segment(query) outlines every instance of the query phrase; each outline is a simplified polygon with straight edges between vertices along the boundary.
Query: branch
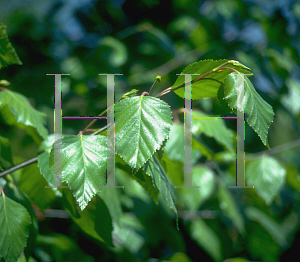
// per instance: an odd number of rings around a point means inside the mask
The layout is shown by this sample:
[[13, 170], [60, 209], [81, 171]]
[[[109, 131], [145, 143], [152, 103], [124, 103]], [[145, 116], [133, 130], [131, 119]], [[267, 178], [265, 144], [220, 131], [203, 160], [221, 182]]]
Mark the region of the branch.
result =
[[[38, 161], [38, 157], [36, 157], [34, 158], [29, 160], [22, 163], [7, 170], [1, 173], [0, 172], [0, 177], [4, 176], [17, 170], [33, 163]], [[111, 124], [107, 125], [99, 130], [91, 134], [92, 135], [98, 135], [96, 134], [100, 133], [110, 126], [110, 125]]]
[[26, 166], [35, 162], [38, 160], [38, 157], [34, 157], [36, 158], [31, 159], [20, 164], [5, 171], [1, 173], [0, 172], [0, 177], [6, 175], [15, 171]]
[[300, 146], [300, 139], [293, 141], [279, 146], [275, 147], [270, 150], [268, 149], [260, 152], [247, 155], [246, 156], [246, 161], [250, 161], [251, 159], [255, 158], [264, 154], [268, 154], [270, 155], [282, 152], [289, 149], [295, 148]]
[[[188, 84], [191, 84], [197, 82], [201, 80], [213, 80], [218, 82], [222, 84], [220, 81], [212, 78], [203, 78], [206, 76], [212, 73], [219, 73], [219, 71], [217, 70], [224, 71], [219, 69], [228, 69], [239, 73], [238, 71], [232, 68], [228, 67], [222, 67], [229, 62], [226, 62], [221, 65], [203, 74], [197, 78], [193, 80]], [[156, 98], [160, 97], [178, 89], [185, 86], [185, 83], [183, 83], [183, 84], [179, 86], [172, 89], [172, 87], [170, 87], [166, 89], [156, 96]]]

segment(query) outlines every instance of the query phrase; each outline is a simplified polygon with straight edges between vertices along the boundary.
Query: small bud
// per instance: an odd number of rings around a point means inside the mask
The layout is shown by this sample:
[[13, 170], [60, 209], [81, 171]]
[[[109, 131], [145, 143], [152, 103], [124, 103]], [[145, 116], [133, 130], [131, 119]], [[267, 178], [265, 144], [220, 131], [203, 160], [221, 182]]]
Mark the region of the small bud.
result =
[[10, 85], [10, 82], [6, 80], [0, 80], [0, 86], [5, 86], [6, 87]]

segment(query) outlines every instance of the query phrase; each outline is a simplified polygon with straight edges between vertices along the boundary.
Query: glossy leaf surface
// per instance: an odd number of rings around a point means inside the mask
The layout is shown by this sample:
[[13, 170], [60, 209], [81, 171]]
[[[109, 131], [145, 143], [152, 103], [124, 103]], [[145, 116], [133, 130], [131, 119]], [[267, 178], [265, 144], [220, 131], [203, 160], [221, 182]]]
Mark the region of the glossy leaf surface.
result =
[[[228, 69], [220, 69], [204, 77], [200, 80], [192, 84], [192, 99], [195, 100], [204, 98], [209, 97], [213, 97], [217, 96], [218, 90], [228, 74], [232, 73], [232, 70]], [[182, 74], [201, 74], [196, 76], [192, 76], [192, 80], [206, 73], [223, 65], [223, 66], [232, 68], [242, 73], [251, 74], [247, 67], [243, 65], [236, 61], [223, 59], [215, 61], [213, 60], [203, 60], [192, 64], [187, 67], [183, 70]], [[176, 81], [172, 87], [173, 89], [185, 83], [185, 75], [179, 75]], [[174, 91], [180, 97], [184, 98], [184, 86]]]
[[138, 97], [125, 98], [115, 105], [115, 134], [116, 152], [133, 168], [138, 169], [152, 156], [154, 152], [160, 148], [164, 140], [168, 138], [172, 121], [170, 106], [160, 99], [149, 96], [136, 96]]
[[[82, 211], [91, 199], [100, 189], [100, 187], [106, 185], [106, 137], [102, 136], [87, 136], [65, 135], [62, 139], [62, 180], [66, 182], [71, 187], [73, 194], [78, 202]], [[52, 147], [49, 162], [50, 169], [53, 174], [54, 166], [54, 151]]]
[[7, 197], [2, 193], [0, 200], [0, 226], [1, 230], [0, 239], [0, 254], [7, 261], [17, 262], [20, 255], [23, 251], [26, 244], [26, 241], [28, 236], [31, 219], [29, 214], [25, 207]]
[[20, 94], [12, 91], [6, 90], [8, 91], [0, 91], [0, 110], [6, 122], [10, 125], [15, 125], [21, 129], [25, 129], [27, 133], [33, 137], [37, 142], [41, 142], [41, 140], [46, 139], [48, 134], [47, 130], [44, 126], [46, 115], [43, 113], [38, 111], [31, 106], [27, 98]]
[[[267, 136], [270, 125], [273, 122], [274, 114], [272, 107], [268, 103], [264, 101], [261, 97], [256, 91], [254, 87], [248, 78], [244, 75], [244, 97], [245, 101], [244, 110], [246, 119], [248, 123], [261, 139], [264, 145], [268, 146]], [[224, 80], [224, 91], [225, 93], [224, 98], [232, 109], [237, 109], [237, 74], [231, 74]]]

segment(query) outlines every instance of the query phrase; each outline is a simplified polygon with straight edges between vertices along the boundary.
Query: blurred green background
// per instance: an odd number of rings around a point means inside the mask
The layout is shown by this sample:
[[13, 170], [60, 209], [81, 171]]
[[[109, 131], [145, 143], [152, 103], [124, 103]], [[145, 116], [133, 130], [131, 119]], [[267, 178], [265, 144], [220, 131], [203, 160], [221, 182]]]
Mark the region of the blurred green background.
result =
[[[135, 213], [139, 221], [127, 221], [137, 233], [118, 249], [111, 249], [76, 234], [70, 220], [46, 218], [40, 222], [40, 234], [57, 233], [65, 235], [56, 238], [58, 251], [47, 250], [47, 240], [40, 237], [33, 257], [38, 261], [61, 261], [52, 257], [55, 252], [68, 252], [59, 248], [61, 242], [74, 239], [81, 250], [98, 261], [132, 261], [139, 260], [152, 262], [160, 260], [177, 261], [222, 261], [231, 257], [243, 257], [253, 261], [285, 261], [296, 252], [300, 242], [299, 224], [300, 206], [300, 180], [299, 176], [300, 162], [300, 19], [300, 2], [295, 0], [224, 0], [212, 1], [168, 0], [164, 1], [152, 0], [129, 1], [117, 0], [106, 1], [74, 0], [55, 1], [1, 0], [0, 22], [6, 24], [9, 38], [22, 62], [22, 66], [14, 65], [1, 69], [0, 78], [11, 82], [11, 89], [26, 96], [34, 107], [48, 115], [47, 126], [49, 133], [53, 133], [54, 127], [53, 103], [54, 99], [54, 77], [44, 75], [48, 73], [71, 73], [63, 78], [62, 92], [63, 116], [96, 116], [106, 108], [106, 79], [98, 73], [123, 73], [115, 78], [115, 100], [119, 98], [126, 92], [134, 88], [140, 90], [139, 94], [149, 90], [157, 75], [162, 75], [162, 80], [154, 91], [154, 96], [173, 84], [186, 65], [205, 59], [230, 59], [237, 60], [251, 68], [254, 76], [249, 77], [258, 92], [273, 108], [276, 116], [269, 130], [269, 143], [272, 148], [291, 142], [285, 147], [268, 152], [286, 169], [286, 181], [273, 202], [268, 205], [259, 197], [247, 189], [229, 190], [245, 220], [244, 226], [249, 235], [242, 238], [232, 226], [232, 221], [222, 214], [214, 219], [200, 219], [191, 227], [191, 218], [180, 218], [181, 231], [177, 231], [172, 221], [161, 206], [148, 203], [140, 196], [133, 197], [134, 205], [129, 211]], [[27, 160], [37, 155], [38, 146], [25, 131], [8, 126], [0, 115], [1, 136], [10, 138], [15, 162]], [[246, 125], [245, 149], [247, 153], [256, 153], [267, 150], [255, 133]], [[193, 108], [198, 108], [210, 115], [222, 115], [218, 99], [205, 99], [193, 102]], [[76, 134], [88, 124], [89, 120], [63, 120], [63, 133]], [[183, 107], [183, 100], [172, 93], [163, 97], [173, 110]], [[219, 210], [220, 201], [213, 193], [201, 209]], [[213, 246], [219, 242], [220, 257], [206, 245]], [[98, 129], [106, 124], [103, 119], [93, 126]], [[275, 225], [258, 212], [262, 211], [277, 224]], [[234, 130], [236, 124], [229, 121], [227, 125]], [[217, 151], [217, 145], [212, 145], [213, 150]], [[246, 212], [245, 207], [254, 207]], [[204, 222], [209, 227], [202, 227]]]

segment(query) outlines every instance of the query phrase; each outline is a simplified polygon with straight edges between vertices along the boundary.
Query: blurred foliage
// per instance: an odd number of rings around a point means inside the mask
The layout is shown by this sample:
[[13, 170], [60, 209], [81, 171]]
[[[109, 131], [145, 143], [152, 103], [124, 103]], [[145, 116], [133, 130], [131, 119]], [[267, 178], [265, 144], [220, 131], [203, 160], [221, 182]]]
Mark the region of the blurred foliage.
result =
[[[222, 151], [223, 146], [202, 132], [196, 139], [212, 149], [196, 157], [197, 165], [193, 180], [202, 185], [202, 189], [178, 190], [177, 205], [180, 232], [176, 230], [174, 215], [163, 208], [164, 203], [156, 205], [147, 192], [151, 191], [155, 200], [153, 189], [143, 189], [142, 177], [136, 181], [125, 179], [132, 175], [116, 168], [116, 179], [125, 189], [117, 189], [123, 210], [120, 225], [114, 224], [113, 239], [114, 247], [108, 247], [86, 234], [73, 220], [47, 216], [46, 212], [38, 219], [39, 235], [29, 243], [19, 261], [149, 261], [225, 261], [288, 261], [295, 257], [300, 239], [299, 222], [300, 204], [300, 147], [300, 2], [295, 0], [260, 1], [256, 0], [225, 0], [209, 1], [173, 0], [159, 1], [155, 0], [127, 1], [123, 0], [85, 1], [60, 0], [54, 1], [2, 0], [0, 12], [1, 22], [6, 25], [9, 38], [23, 64], [0, 68], [1, 87], [6, 85], [5, 79], [11, 83], [8, 88], [27, 97], [35, 108], [47, 115], [47, 129], [50, 134], [54, 131], [53, 116], [53, 77], [45, 73], [71, 73], [63, 77], [62, 92], [63, 116], [86, 116], [97, 115], [106, 109], [106, 79], [99, 73], [119, 73], [124, 75], [115, 77], [115, 100], [135, 87], [139, 94], [149, 90], [157, 75], [161, 75], [161, 81], [153, 90], [153, 96], [173, 85], [179, 73], [189, 64], [206, 59], [234, 59], [250, 67], [254, 75], [250, 79], [260, 96], [273, 107], [275, 118], [269, 129], [269, 143], [271, 150], [267, 150], [253, 130], [246, 125], [245, 145], [246, 157], [246, 183], [255, 185], [255, 189], [230, 189], [226, 187], [235, 183], [235, 162], [230, 153]], [[0, 155], [1, 165], [4, 169], [37, 155], [39, 144], [23, 130], [6, 124], [5, 119], [0, 114], [1, 146]], [[193, 101], [193, 106], [208, 115], [224, 115], [222, 106], [217, 98]], [[176, 172], [182, 169], [182, 163], [170, 155], [163, 155], [166, 172], [177, 186], [182, 182]], [[88, 124], [88, 120], [67, 120], [63, 121], [63, 134], [76, 134]], [[183, 100], [173, 93], [162, 97], [174, 110], [183, 107]], [[60, 201], [42, 203], [44, 208], [64, 209]], [[14, 179], [19, 182], [20, 189], [26, 185], [22, 172], [14, 172]], [[236, 124], [234, 120], [225, 120], [226, 124], [234, 133]], [[93, 129], [105, 126], [104, 120], [98, 120]], [[23, 196], [13, 200], [20, 203], [29, 200]], [[179, 212], [188, 208], [194, 209], [194, 213]], [[180, 115], [173, 120], [182, 122], [184, 118]], [[251, 170], [252, 177], [249, 181], [247, 170]], [[76, 206], [69, 209], [75, 214]], [[24, 174], [32, 171], [25, 169]]]

